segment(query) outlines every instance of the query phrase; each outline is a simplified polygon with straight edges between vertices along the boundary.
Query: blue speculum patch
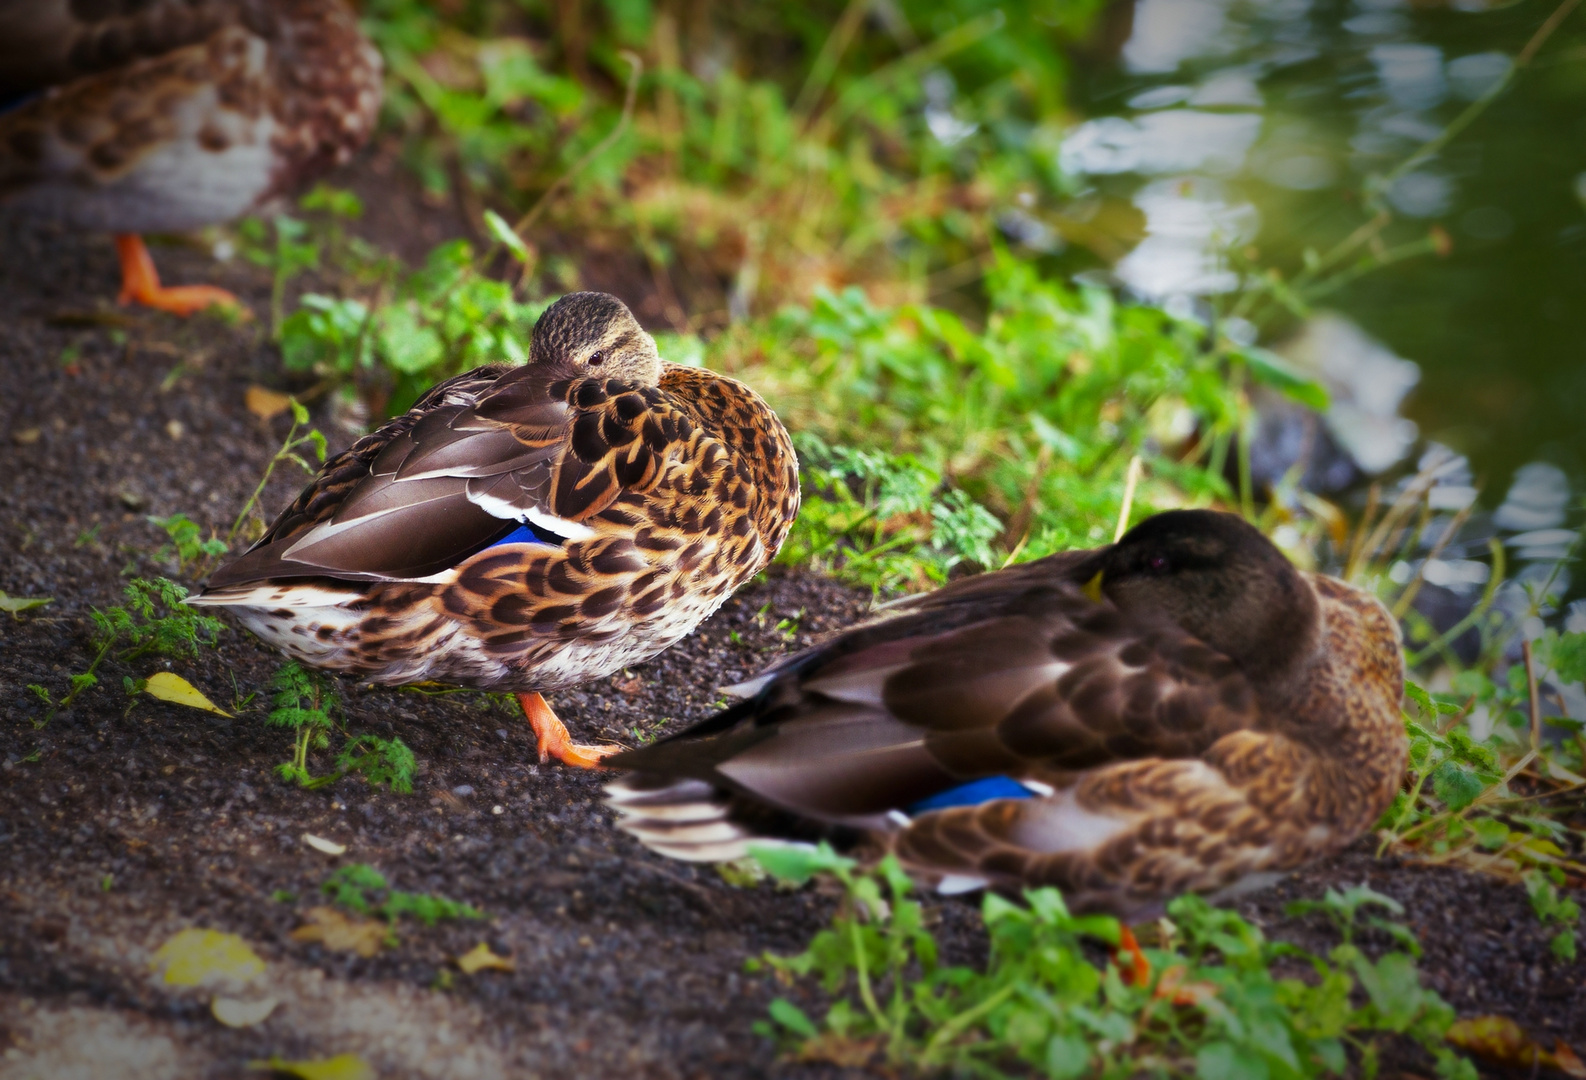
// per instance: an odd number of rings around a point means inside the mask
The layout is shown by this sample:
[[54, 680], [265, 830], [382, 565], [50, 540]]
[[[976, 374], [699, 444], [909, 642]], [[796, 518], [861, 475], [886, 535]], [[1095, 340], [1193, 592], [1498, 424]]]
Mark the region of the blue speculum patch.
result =
[[1035, 793], [1017, 781], [1007, 776], [996, 776], [975, 780], [937, 793], [906, 808], [906, 813], [913, 815], [955, 806], [972, 806], [996, 799], [1034, 797]]
[[488, 546], [492, 547], [504, 544], [529, 543], [536, 543], [560, 546], [565, 543], [565, 538], [529, 522], [525, 522]]

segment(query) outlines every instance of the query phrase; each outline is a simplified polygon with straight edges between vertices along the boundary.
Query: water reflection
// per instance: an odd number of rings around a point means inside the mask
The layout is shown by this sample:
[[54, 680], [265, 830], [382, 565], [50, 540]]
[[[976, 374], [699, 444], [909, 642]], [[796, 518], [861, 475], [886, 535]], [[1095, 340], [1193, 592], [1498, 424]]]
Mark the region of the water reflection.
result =
[[[1258, 264], [1297, 270], [1307, 249], [1325, 251], [1371, 216], [1363, 201], [1371, 177], [1387, 173], [1512, 74], [1512, 58], [1554, 7], [1548, 0], [1492, 5], [1482, 0], [1418, 4], [1406, 0], [1135, 0], [1131, 30], [1114, 69], [1092, 73], [1075, 87], [1080, 105], [1091, 117], [1067, 133], [1057, 163], [1093, 199], [1127, 199], [1144, 215], [1146, 237], [1113, 269], [1139, 295], [1176, 304], [1227, 295], [1240, 287], [1239, 271], [1224, 257], [1230, 246], [1253, 245]], [[1490, 484], [1544, 448], [1574, 473], [1586, 470], [1586, 369], [1576, 353], [1586, 327], [1586, 276], [1578, 248], [1586, 238], [1586, 124], [1580, 124], [1586, 19], [1575, 19], [1559, 29], [1537, 61], [1465, 133], [1381, 193], [1397, 220], [1392, 243], [1404, 243], [1436, 224], [1453, 253], [1369, 275], [1326, 299], [1397, 353], [1424, 365], [1428, 374], [1406, 404], [1424, 431], [1473, 456]], [[1294, 329], [1267, 325], [1274, 338]]]
[[[1425, 584], [1415, 606], [1440, 631], [1455, 625], [1492, 588], [1491, 542], [1503, 546], [1507, 579], [1488, 599], [1520, 626], [1507, 651], [1542, 631], [1543, 617], [1586, 629], [1586, 600], [1564, 605], [1580, 514], [1569, 474], [1586, 472], [1586, 366], [1578, 358], [1586, 326], [1586, 272], [1578, 248], [1586, 238], [1586, 124], [1576, 123], [1585, 93], [1586, 26], [1569, 25], [1548, 44], [1552, 67], [1533, 65], [1472, 126], [1380, 192], [1395, 220], [1384, 244], [1434, 236], [1447, 255], [1365, 275], [1326, 298], [1337, 310], [1301, 319], [1269, 319], [1262, 330], [1288, 358], [1328, 385], [1334, 404], [1320, 423], [1273, 393], [1256, 394], [1262, 417], [1250, 451], [1255, 480], [1275, 485], [1299, 464], [1305, 486], [1346, 499], [1362, 478], [1419, 472], [1390, 483], [1383, 498], [1423, 482], [1431, 516], [1417, 545], [1388, 571], [1402, 585], [1418, 575]], [[1243, 288], [1244, 264], [1229, 259], [1231, 250], [1290, 274], [1370, 219], [1372, 184], [1440, 135], [1463, 110], [1510, 79], [1516, 54], [1554, 5], [1526, 0], [1489, 11], [1485, 0], [1452, 0], [1435, 6], [1392, 0], [1139, 0], [1118, 67], [1079, 87], [1090, 118], [1066, 134], [1057, 161], [1090, 201], [1128, 199], [1144, 218], [1144, 236], [1111, 270], [1130, 290], [1175, 310], [1203, 310]], [[1255, 328], [1233, 324], [1231, 336], [1252, 336]], [[1454, 645], [1474, 648], [1473, 633]]]

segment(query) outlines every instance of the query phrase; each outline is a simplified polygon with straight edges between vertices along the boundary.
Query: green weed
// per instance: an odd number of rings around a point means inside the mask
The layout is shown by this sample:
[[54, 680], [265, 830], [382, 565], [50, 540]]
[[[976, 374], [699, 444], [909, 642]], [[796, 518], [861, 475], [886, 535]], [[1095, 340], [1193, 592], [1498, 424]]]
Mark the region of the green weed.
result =
[[1565, 884], [1565, 875], [1558, 867], [1528, 870], [1524, 878], [1527, 893], [1534, 912], [1544, 926], [1557, 927], [1558, 931], [1550, 942], [1550, 950], [1555, 957], [1564, 961], [1575, 961], [1577, 954], [1576, 930], [1579, 922], [1580, 906], [1575, 900], [1561, 894], [1559, 888]]
[[[1455, 1013], [1435, 994], [1420, 985], [1410, 931], [1378, 918], [1367, 924], [1391, 929], [1395, 947], [1374, 960], [1352, 941], [1359, 909], [1372, 904], [1400, 914], [1394, 902], [1364, 890], [1335, 893], [1295, 911], [1325, 910], [1340, 930], [1341, 941], [1324, 956], [1268, 940], [1256, 926], [1197, 897], [1182, 897], [1169, 905], [1170, 926], [1158, 948], [1146, 951], [1157, 973], [1151, 987], [1128, 986], [1116, 965], [1095, 966], [1080, 943], [1085, 937], [1116, 945], [1120, 927], [1111, 917], [1071, 915], [1056, 889], [1027, 890], [1020, 905], [990, 894], [981, 905], [990, 951], [983, 969], [938, 964], [936, 944], [907, 877], [890, 857], [869, 873], [824, 846], [817, 850], [759, 849], [755, 856], [775, 877], [793, 884], [827, 872], [841, 883], [845, 897], [830, 927], [819, 932], [804, 952], [787, 958], [768, 954], [749, 965], [791, 987], [815, 978], [832, 1001], [819, 1021], [784, 997], [776, 999], [758, 1030], [806, 1059], [993, 1077], [1030, 1071], [1053, 1078], [1199, 1075], [1236, 1078], [1340, 1076], [1353, 1067], [1366, 1076], [1375, 1074], [1379, 1039], [1394, 1035], [1412, 1038], [1435, 1057], [1440, 1076], [1474, 1080], [1475, 1069], [1442, 1041]], [[1309, 968], [1308, 978], [1273, 974], [1278, 962]]]
[[[265, 468], [263, 475], [231, 526], [224, 542], [227, 548], [234, 542], [255, 509], [276, 467], [284, 462], [293, 462], [311, 476], [317, 474], [317, 467], [302, 455], [307, 451], [312, 451], [315, 462], [321, 465], [326, 461], [327, 441], [318, 429], [310, 428], [299, 435], [299, 430], [309, 423], [310, 418], [307, 408], [293, 398], [290, 403], [293, 422], [282, 444]], [[254, 537], [262, 535], [266, 525], [259, 519]]]
[[315, 777], [309, 770], [309, 752], [329, 748], [331, 732], [345, 729], [339, 720], [343, 708], [330, 678], [290, 660], [276, 672], [269, 685], [273, 706], [266, 723], [294, 730], [292, 759], [276, 766], [275, 772], [283, 779], [308, 789], [324, 787], [350, 775], [362, 775], [372, 786], [388, 785], [394, 793], [410, 793], [417, 764], [411, 750], [398, 738], [387, 739], [371, 734], [350, 735], [338, 753], [335, 771]]
[[399, 738], [385, 739], [369, 733], [351, 737], [338, 755], [337, 768], [343, 774], [361, 773], [372, 786], [388, 785], [394, 793], [412, 793], [412, 780], [416, 770], [416, 760], [411, 750]]
[[133, 580], [124, 588], [125, 604], [90, 612], [94, 628], [94, 656], [86, 670], [70, 676], [66, 693], [57, 701], [48, 688], [38, 683], [27, 686], [46, 707], [46, 714], [35, 725], [41, 727], [99, 682], [97, 671], [108, 657], [123, 663], [153, 655], [175, 658], [196, 656], [201, 648], [215, 645], [224, 624], [182, 603], [188, 592], [183, 586], [163, 578]]
[[308, 768], [308, 754], [311, 749], [323, 749], [329, 746], [329, 733], [335, 725], [333, 714], [340, 712], [340, 698], [331, 688], [328, 678], [291, 660], [278, 670], [269, 684], [273, 707], [266, 720], [270, 725], [291, 728], [294, 733], [293, 754], [291, 760], [276, 766], [275, 770], [282, 779], [295, 782], [304, 787], [315, 787], [334, 782], [339, 777], [335, 775], [313, 777]]
[[161, 549], [155, 554], [157, 559], [176, 558], [179, 572], [187, 573], [190, 569], [201, 575], [203, 565], [210, 559], [224, 555], [228, 549], [226, 541], [214, 536], [203, 540], [201, 527], [182, 512], [164, 518], [148, 516], [149, 523], [163, 530], [171, 541], [170, 545]]
[[412, 917], [427, 927], [439, 922], [463, 919], [483, 919], [484, 914], [471, 906], [436, 895], [405, 892], [391, 889], [384, 875], [368, 864], [359, 863], [337, 868], [321, 886], [321, 892], [329, 896], [332, 902], [361, 915], [382, 917], [394, 925], [403, 916]]

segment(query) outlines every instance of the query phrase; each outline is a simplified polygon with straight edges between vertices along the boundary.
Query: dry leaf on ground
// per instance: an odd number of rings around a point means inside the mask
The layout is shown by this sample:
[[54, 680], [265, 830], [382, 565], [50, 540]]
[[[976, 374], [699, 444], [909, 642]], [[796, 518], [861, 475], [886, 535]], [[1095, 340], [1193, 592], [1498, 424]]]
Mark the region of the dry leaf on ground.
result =
[[273, 1055], [268, 1061], [250, 1061], [250, 1068], [270, 1071], [304, 1080], [375, 1080], [376, 1072], [357, 1054], [342, 1054], [331, 1058], [310, 1060], [289, 1061]]
[[277, 998], [267, 998], [256, 1001], [249, 1001], [226, 997], [215, 997], [211, 1003], [211, 1011], [217, 1020], [229, 1027], [244, 1028], [256, 1025], [266, 1020], [280, 1003]]
[[482, 970], [489, 969], [511, 972], [516, 970], [515, 963], [511, 958], [495, 955], [486, 943], [480, 942], [476, 947], [464, 954], [457, 957], [455, 961], [457, 965], [465, 974], [472, 975]]
[[1553, 1051], [1545, 1050], [1527, 1034], [1517, 1022], [1505, 1016], [1490, 1015], [1455, 1021], [1444, 1037], [1452, 1044], [1486, 1061], [1508, 1067], [1532, 1069], [1538, 1066], [1557, 1070], [1570, 1077], [1586, 1078], [1586, 1063], [1565, 1043], [1556, 1040]]
[[263, 420], [269, 420], [290, 408], [291, 400], [289, 396], [256, 384], [248, 386], [245, 396], [245, 403], [247, 410]]
[[164, 969], [164, 982], [169, 985], [184, 987], [200, 986], [216, 982], [246, 983], [263, 972], [266, 965], [244, 940], [236, 935], [213, 930], [190, 928], [179, 932], [166, 941], [154, 954], [151, 966]]
[[301, 942], [319, 942], [332, 951], [349, 951], [366, 958], [375, 956], [383, 946], [389, 931], [385, 924], [371, 920], [350, 917], [334, 908], [321, 906], [310, 909], [306, 914], [308, 923], [291, 932], [291, 939]]
[[144, 692], [157, 699], [230, 718], [231, 714], [220, 708], [184, 678], [171, 672], [162, 671], [150, 675], [144, 684]]

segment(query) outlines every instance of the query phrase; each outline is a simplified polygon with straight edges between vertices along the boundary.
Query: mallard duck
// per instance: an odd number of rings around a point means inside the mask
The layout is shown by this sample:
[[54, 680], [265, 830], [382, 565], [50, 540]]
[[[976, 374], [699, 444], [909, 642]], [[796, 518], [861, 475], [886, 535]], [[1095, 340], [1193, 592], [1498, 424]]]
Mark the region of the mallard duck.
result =
[[1225, 894], [1344, 847], [1374, 823], [1398, 790], [1409, 749], [1400, 717], [1403, 669], [1396, 622], [1372, 596], [1330, 577], [1301, 573], [1261, 534], [1234, 514], [1174, 510], [1148, 518], [1111, 546], [1057, 555], [963, 580], [908, 602], [781, 663], [739, 689], [749, 697], [693, 727], [604, 763], [632, 773], [607, 787], [621, 826], [660, 854], [699, 862], [737, 858], [755, 841], [820, 839], [894, 853], [906, 868], [946, 892], [1058, 885], [1073, 909], [1142, 920], [1179, 892]]
[[359, 31], [354, 14], [338, 0], [0, 0], [0, 196], [19, 213], [60, 221], [74, 228], [114, 232], [124, 280], [120, 299], [186, 315], [214, 304], [242, 309], [235, 295], [211, 286], [163, 287], [139, 233], [186, 231], [238, 217], [350, 157], [371, 133], [381, 98], [381, 58]]
[[687, 634], [775, 556], [800, 505], [797, 466], [790, 439], [771, 409], [747, 386], [711, 371], [666, 363], [625, 304], [603, 293], [566, 295], [548, 308], [533, 329], [527, 365], [482, 367], [434, 386], [409, 410], [331, 459], [251, 549], [215, 573], [191, 604], [229, 606], [248, 629], [301, 662], [390, 685], [433, 681], [518, 694], [537, 737], [541, 757], [589, 767], [616, 747], [574, 744], [540, 693], [567, 688], [647, 659]]

